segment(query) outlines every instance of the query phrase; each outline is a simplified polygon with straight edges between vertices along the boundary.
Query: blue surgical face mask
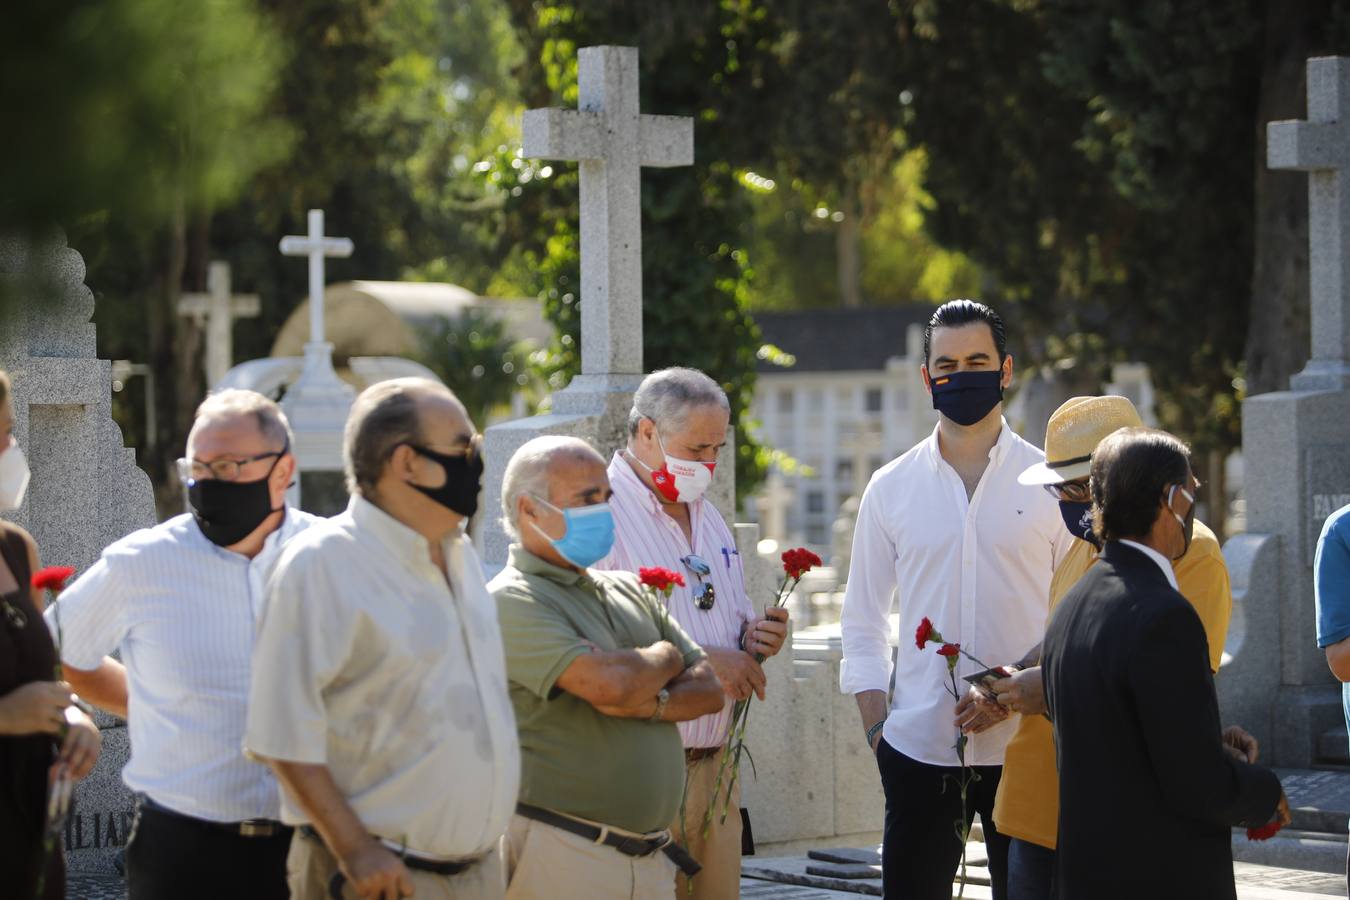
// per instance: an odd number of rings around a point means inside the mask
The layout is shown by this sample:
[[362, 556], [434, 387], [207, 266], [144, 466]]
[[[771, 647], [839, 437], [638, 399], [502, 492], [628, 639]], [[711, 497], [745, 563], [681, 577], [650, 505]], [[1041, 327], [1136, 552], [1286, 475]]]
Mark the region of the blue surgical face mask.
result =
[[1059, 505], [1060, 511], [1067, 529], [1071, 534], [1100, 548], [1101, 544], [1094, 532], [1092, 527], [1091, 502], [1074, 502], [1060, 500]]
[[564, 519], [565, 529], [562, 538], [554, 539], [532, 522], [531, 526], [550, 542], [559, 555], [575, 566], [584, 569], [605, 557], [611, 551], [614, 541], [614, 523], [609, 503], [604, 503], [575, 508], [560, 508], [537, 496], [532, 494], [537, 501], [561, 513]]
[[973, 425], [984, 419], [1003, 398], [1002, 381], [1002, 369], [988, 371], [972, 371], [945, 373], [929, 373], [933, 407], [949, 419], [963, 426]]

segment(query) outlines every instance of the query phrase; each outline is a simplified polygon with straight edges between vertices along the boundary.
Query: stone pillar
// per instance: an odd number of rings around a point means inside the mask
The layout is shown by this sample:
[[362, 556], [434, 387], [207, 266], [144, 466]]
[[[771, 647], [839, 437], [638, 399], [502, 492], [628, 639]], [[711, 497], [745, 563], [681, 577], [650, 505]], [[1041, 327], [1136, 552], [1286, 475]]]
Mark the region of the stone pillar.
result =
[[[8, 294], [0, 329], [0, 366], [10, 374], [14, 391], [15, 438], [28, 456], [33, 475], [23, 508], [8, 517], [35, 536], [44, 564], [71, 565], [81, 572], [97, 560], [104, 547], [132, 531], [156, 523], [150, 479], [135, 464], [134, 451], [123, 446], [121, 431], [111, 418], [110, 361], [96, 359], [93, 293], [84, 285], [85, 263], [58, 233], [38, 242], [0, 238], [0, 289]], [[121, 781], [121, 771], [130, 753], [123, 721], [101, 714], [96, 718], [103, 731], [103, 748], [96, 770], [76, 789], [74, 814], [66, 833], [71, 871], [112, 871], [112, 855], [126, 842], [133, 800]]]

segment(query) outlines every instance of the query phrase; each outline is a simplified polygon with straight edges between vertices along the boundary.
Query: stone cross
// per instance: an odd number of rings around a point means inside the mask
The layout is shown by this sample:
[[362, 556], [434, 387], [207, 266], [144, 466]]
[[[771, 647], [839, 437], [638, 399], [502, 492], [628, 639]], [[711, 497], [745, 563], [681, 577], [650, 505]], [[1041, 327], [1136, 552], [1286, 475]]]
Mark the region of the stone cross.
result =
[[[336, 473], [342, 469], [342, 432], [355, 395], [353, 389], [336, 375], [332, 362], [332, 344], [325, 341], [324, 322], [325, 285], [324, 268], [325, 257], [350, 257], [354, 245], [349, 239], [324, 236], [324, 211], [311, 208], [308, 213], [308, 235], [282, 237], [279, 247], [283, 255], [308, 257], [309, 267], [310, 340], [305, 346], [305, 358], [300, 376], [288, 389], [282, 402], [295, 434], [295, 455], [302, 472], [299, 484], [302, 490], [309, 490], [305, 482], [326, 484], [334, 479], [315, 479], [317, 473]], [[299, 503], [298, 495], [293, 495], [294, 502]]]
[[181, 297], [178, 307], [179, 314], [193, 318], [206, 329], [206, 354], [204, 364], [208, 391], [221, 382], [233, 364], [232, 327], [235, 319], [257, 317], [260, 311], [260, 301], [257, 295], [231, 295], [231, 275], [229, 263], [214, 260], [208, 268], [207, 293], [188, 293]]
[[1307, 60], [1307, 121], [1270, 122], [1267, 133], [1268, 166], [1272, 169], [1309, 172], [1309, 236], [1312, 355], [1305, 369], [1291, 379], [1291, 389], [1304, 391], [1350, 389], [1350, 163], [1350, 57], [1322, 57]]
[[350, 239], [324, 236], [324, 211], [312, 208], [308, 213], [308, 234], [304, 236], [289, 235], [282, 238], [279, 245], [282, 255], [309, 257], [310, 342], [316, 344], [325, 342], [324, 320], [325, 257], [345, 258], [352, 254], [354, 246]]
[[693, 163], [693, 119], [639, 114], [638, 50], [631, 47], [601, 46], [583, 48], [578, 53], [579, 110], [531, 109], [523, 117], [523, 154], [528, 157], [576, 161], [580, 163], [581, 346], [583, 375], [642, 373], [642, 304], [640, 167], [675, 167]]

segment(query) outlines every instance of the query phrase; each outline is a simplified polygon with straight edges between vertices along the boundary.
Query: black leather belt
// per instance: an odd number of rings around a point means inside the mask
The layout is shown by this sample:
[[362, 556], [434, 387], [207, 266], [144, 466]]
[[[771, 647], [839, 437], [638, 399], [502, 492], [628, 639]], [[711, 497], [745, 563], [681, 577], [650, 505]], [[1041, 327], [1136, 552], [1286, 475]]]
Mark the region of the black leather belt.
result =
[[518, 804], [516, 810], [519, 815], [560, 829], [594, 842], [611, 847], [621, 853], [633, 857], [644, 857], [661, 851], [690, 879], [701, 870], [701, 865], [667, 833], [651, 838], [646, 838], [617, 834], [588, 823], [554, 811], [525, 804]]
[[143, 795], [140, 799], [142, 807], [160, 815], [207, 830], [211, 830], [248, 838], [266, 838], [289, 835], [291, 828], [278, 821], [264, 818], [256, 818], [232, 822], [218, 822], [187, 815], [168, 808], [149, 797]]
[[[412, 855], [400, 855], [400, 860], [409, 869], [444, 876], [450, 876], [461, 874], [480, 860], [461, 861], [435, 861]], [[330, 881], [329, 893], [332, 900], [341, 900], [343, 887], [347, 878], [338, 870]], [[322, 836], [310, 825], [303, 825], [298, 828], [301, 835], [322, 844]]]

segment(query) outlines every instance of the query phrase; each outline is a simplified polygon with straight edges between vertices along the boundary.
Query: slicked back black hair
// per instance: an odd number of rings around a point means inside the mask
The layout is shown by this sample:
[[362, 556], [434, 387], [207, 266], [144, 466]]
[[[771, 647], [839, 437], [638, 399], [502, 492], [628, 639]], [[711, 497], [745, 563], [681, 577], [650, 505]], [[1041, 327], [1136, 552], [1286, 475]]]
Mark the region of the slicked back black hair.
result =
[[993, 309], [982, 303], [969, 299], [956, 299], [944, 303], [936, 309], [926, 325], [923, 338], [923, 352], [926, 364], [930, 363], [930, 347], [933, 329], [939, 327], [958, 327], [979, 322], [985, 323], [990, 329], [1001, 366], [1007, 356], [1006, 347], [1006, 329], [1004, 321]]

